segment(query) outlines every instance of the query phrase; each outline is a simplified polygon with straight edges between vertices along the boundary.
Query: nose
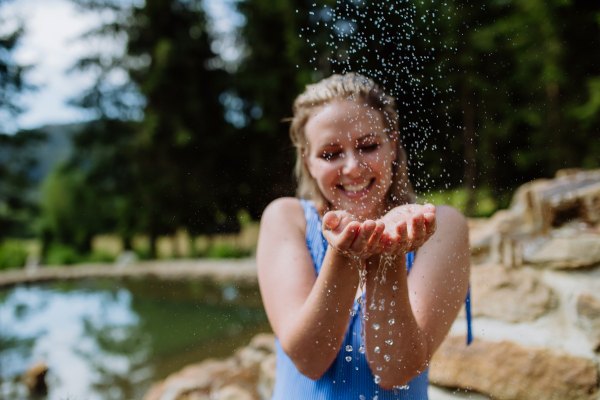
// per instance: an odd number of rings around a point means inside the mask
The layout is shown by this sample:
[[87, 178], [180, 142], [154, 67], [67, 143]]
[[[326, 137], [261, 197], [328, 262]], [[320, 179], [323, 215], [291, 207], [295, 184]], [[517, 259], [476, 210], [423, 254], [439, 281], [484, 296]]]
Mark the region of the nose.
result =
[[365, 168], [361, 155], [357, 153], [351, 152], [353, 153], [346, 154], [342, 171], [343, 174], [351, 178], [357, 178], [361, 176]]

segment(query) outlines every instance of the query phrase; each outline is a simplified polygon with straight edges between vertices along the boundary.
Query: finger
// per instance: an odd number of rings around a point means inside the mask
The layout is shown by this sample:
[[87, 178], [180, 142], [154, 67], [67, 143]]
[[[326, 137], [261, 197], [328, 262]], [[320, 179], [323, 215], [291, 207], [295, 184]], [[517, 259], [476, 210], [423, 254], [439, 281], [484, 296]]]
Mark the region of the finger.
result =
[[346, 226], [338, 238], [338, 242], [337, 247], [341, 250], [345, 251], [349, 249], [359, 232], [360, 228], [360, 223], [356, 222], [357, 221], [352, 221]]
[[376, 226], [375, 222], [371, 220], [366, 220], [361, 226], [358, 234], [352, 244], [350, 250], [358, 253], [362, 253], [366, 248], [368, 242]]
[[338, 227], [341, 221], [341, 219], [336, 212], [332, 211], [331, 211], [327, 213], [326, 213], [323, 218], [324, 226], [329, 229], [332, 230]]
[[436, 207], [432, 204], [425, 204], [422, 209], [421, 212], [425, 214], [426, 213], [435, 213], [436, 211]]
[[425, 228], [424, 215], [420, 212], [414, 214], [412, 219], [410, 228], [409, 233], [409, 241], [411, 245], [411, 249], [415, 250], [423, 244], [425, 236]]
[[437, 219], [435, 214], [431, 213], [426, 213], [425, 215], [424, 213], [425, 227], [426, 233], [424, 241], [427, 241], [435, 232], [437, 228]]
[[401, 221], [396, 224], [397, 245], [396, 252], [400, 251], [404, 253], [408, 252], [409, 248], [409, 241], [408, 226], [406, 221]]
[[385, 229], [385, 224], [381, 221], [376, 221], [376, 225], [374, 230], [368, 242], [366, 250], [370, 252], [380, 252], [383, 248], [385, 244], [381, 242]]

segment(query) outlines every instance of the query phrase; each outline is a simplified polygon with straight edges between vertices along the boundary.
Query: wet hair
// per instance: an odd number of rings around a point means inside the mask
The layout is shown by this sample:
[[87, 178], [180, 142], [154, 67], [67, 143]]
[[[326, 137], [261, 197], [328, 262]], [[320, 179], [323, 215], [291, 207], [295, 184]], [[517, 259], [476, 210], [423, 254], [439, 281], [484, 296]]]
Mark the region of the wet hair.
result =
[[293, 118], [291, 118], [290, 137], [295, 148], [297, 157], [294, 172], [298, 185], [296, 194], [298, 198], [312, 200], [319, 211], [324, 212], [330, 208], [330, 204], [323, 196], [316, 181], [311, 175], [305, 162], [304, 158], [308, 153], [308, 143], [305, 134], [305, 127], [310, 117], [314, 115], [315, 108], [331, 101], [342, 100], [364, 101], [370, 107], [381, 112], [388, 127], [387, 132], [390, 139], [396, 143], [396, 161], [392, 163], [392, 182], [386, 196], [389, 205], [396, 206], [415, 202], [415, 195], [407, 174], [407, 158], [399, 138], [398, 117], [395, 107], [395, 99], [384, 93], [374, 81], [367, 77], [353, 73], [342, 75], [333, 75], [315, 84], [307, 85], [305, 92], [299, 95], [293, 103]]

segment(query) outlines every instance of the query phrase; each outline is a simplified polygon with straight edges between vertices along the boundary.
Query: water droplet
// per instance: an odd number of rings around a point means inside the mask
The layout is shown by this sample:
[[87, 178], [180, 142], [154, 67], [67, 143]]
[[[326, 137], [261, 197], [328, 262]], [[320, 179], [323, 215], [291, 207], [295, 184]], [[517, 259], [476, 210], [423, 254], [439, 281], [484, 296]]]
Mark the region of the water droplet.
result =
[[392, 388], [400, 390], [405, 390], [409, 389], [409, 385], [404, 385], [400, 386], [395, 386]]
[[374, 381], [377, 385], [378, 384], [381, 382], [381, 378], [377, 375], [375, 375], [374, 377]]
[[365, 396], [363, 395], [359, 395], [359, 399], [362, 400], [366, 400]]
[[387, 354], [383, 356], [385, 357], [384, 358], [386, 362], [389, 362], [391, 357], [389, 357], [391, 356]]
[[390, 304], [390, 306], [395, 306], [395, 301], [391, 301]]
[[368, 315], [365, 314], [363, 317], [363, 320], [367, 321], [369, 319]]
[[345, 358], [347, 362], [350, 362], [352, 359], [352, 357], [350, 356], [346, 356]]
[[359, 353], [363, 354], [365, 353], [365, 349], [364, 345], [360, 345], [359, 349]]
[[351, 352], [353, 349], [354, 348], [350, 345], [347, 345], [345, 348], [345, 349], [347, 352]]
[[373, 329], [375, 330], [379, 330], [380, 326], [379, 324], [373, 324]]
[[393, 345], [393, 340], [389, 339], [390, 340], [386, 340], [385, 343], [389, 345]]
[[393, 325], [395, 322], [395, 321], [393, 318], [388, 321], [389, 325]]
[[374, 349], [375, 354], [376, 353], [380, 353], [380, 349], [377, 345]]

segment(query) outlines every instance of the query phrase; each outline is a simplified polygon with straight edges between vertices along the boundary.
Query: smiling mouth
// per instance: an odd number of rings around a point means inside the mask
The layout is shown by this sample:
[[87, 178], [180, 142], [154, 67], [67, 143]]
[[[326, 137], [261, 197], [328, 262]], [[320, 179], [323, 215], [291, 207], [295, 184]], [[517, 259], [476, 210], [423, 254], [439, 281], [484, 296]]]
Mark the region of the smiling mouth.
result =
[[356, 194], [366, 190], [367, 188], [371, 186], [375, 179], [373, 177], [372, 179], [365, 181], [362, 183], [354, 185], [339, 185], [340, 188], [347, 192], [352, 194]]

